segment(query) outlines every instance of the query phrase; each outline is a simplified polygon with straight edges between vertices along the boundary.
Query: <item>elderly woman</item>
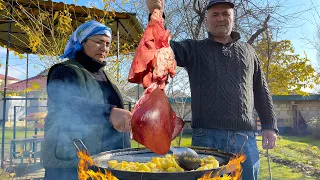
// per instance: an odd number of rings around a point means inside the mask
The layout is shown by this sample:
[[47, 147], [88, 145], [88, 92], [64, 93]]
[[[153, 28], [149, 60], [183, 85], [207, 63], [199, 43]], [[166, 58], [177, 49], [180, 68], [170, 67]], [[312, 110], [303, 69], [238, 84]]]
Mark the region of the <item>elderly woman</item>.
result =
[[123, 102], [120, 92], [111, 76], [106, 73], [103, 69], [106, 63], [105, 59], [109, 53], [111, 42], [112, 33], [110, 28], [96, 21], [90, 21], [79, 26], [71, 36], [66, 46], [64, 54], [61, 56], [65, 61], [51, 67], [48, 76], [47, 88], [48, 98], [48, 114], [45, 123], [45, 136], [43, 146], [43, 165], [45, 169], [45, 179], [51, 180], [60, 180], [67, 179], [69, 180], [78, 179], [77, 170], [78, 161], [77, 150], [72, 142], [76, 139], [80, 139], [88, 149], [89, 153], [92, 155], [109, 150], [130, 147], [130, 140], [129, 136], [130, 126], [131, 112], [123, 109]]

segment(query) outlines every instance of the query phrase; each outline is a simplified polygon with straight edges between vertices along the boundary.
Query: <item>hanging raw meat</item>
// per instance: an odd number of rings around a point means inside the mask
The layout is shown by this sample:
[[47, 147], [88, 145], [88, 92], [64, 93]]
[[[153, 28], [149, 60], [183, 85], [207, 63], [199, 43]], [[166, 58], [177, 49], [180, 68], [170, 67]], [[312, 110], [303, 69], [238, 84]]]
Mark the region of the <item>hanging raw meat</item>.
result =
[[168, 75], [172, 77], [175, 73], [176, 63], [173, 52], [169, 43], [171, 36], [168, 31], [164, 29], [164, 21], [161, 12], [156, 9], [152, 14], [151, 19], [143, 35], [138, 47], [130, 69], [128, 80], [133, 83], [142, 83], [145, 90], [144, 94], [139, 100], [134, 108], [133, 115], [131, 122], [133, 139], [142, 144], [157, 154], [164, 154], [168, 152], [170, 147], [171, 142], [182, 129], [184, 125], [184, 121], [175, 114], [164, 92], [165, 85], [168, 81]]

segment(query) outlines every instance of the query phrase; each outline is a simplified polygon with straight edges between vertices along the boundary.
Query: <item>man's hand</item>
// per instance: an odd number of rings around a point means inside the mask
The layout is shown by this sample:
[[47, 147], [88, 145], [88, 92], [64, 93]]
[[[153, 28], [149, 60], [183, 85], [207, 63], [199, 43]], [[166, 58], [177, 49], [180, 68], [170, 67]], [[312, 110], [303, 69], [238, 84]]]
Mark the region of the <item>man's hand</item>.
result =
[[262, 145], [264, 149], [273, 149], [275, 147], [277, 136], [275, 130], [267, 129], [262, 131]]
[[120, 132], [129, 132], [131, 129], [131, 121], [132, 113], [130, 111], [118, 108], [113, 108], [110, 115], [110, 121], [116, 130]]
[[146, 0], [146, 3], [148, 8], [151, 13], [152, 13], [154, 9], [159, 9], [162, 13], [164, 9], [164, 1], [166, 0]]

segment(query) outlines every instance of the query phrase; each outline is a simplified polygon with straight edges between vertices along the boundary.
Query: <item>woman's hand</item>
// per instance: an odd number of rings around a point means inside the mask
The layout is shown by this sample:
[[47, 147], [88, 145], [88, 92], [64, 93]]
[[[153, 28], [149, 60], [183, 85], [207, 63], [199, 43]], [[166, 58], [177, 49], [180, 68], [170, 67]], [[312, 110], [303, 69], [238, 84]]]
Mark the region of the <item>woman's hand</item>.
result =
[[111, 111], [110, 117], [110, 121], [116, 130], [120, 132], [130, 132], [131, 128], [131, 121], [132, 113], [130, 111], [123, 109], [117, 108], [113, 108]]

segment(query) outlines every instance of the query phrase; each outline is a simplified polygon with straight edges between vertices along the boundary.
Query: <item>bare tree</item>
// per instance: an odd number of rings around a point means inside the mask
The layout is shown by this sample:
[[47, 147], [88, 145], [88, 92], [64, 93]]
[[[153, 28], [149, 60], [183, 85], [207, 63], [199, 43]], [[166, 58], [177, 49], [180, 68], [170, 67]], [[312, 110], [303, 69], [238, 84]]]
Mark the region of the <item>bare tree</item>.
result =
[[[280, 32], [280, 30], [284, 30], [288, 27], [290, 27], [290, 21], [298, 16], [303, 12], [298, 12], [295, 14], [286, 14], [280, 11], [285, 5], [285, 0], [276, 0], [271, 3], [267, 1], [255, 0], [232, 0], [235, 4], [235, 23], [234, 30], [239, 32], [242, 36], [242, 40], [254, 45], [253, 43], [258, 40], [262, 33], [267, 32], [270, 43]], [[166, 27], [172, 35], [174, 40], [180, 41], [186, 39], [203, 39], [207, 37], [206, 20], [206, 10], [207, 0], [184, 0], [180, 1], [176, 0], [166, 0], [165, 9], [165, 21]], [[174, 103], [174, 108], [178, 115], [185, 119], [190, 110], [187, 101], [190, 95], [190, 87], [187, 73], [183, 68], [179, 68], [175, 76], [166, 87], [166, 93]], [[147, 25], [149, 12], [146, 7], [145, 0], [131, 0], [132, 6], [126, 8], [125, 10], [136, 13], [145, 27]], [[272, 59], [272, 52], [275, 47], [271, 45], [265, 53], [268, 58], [269, 64]], [[275, 36], [270, 32], [276, 32]], [[122, 7], [118, 6], [120, 11]]]
[[[315, 35], [313, 39], [305, 38], [306, 39], [307, 39], [309, 44], [311, 44], [317, 51], [317, 58], [318, 66], [320, 66], [320, 22], [319, 24], [320, 16], [320, 12], [319, 7], [315, 5], [312, 3], [313, 14], [313, 18], [311, 22], [310, 23], [314, 25], [317, 30]], [[319, 90], [318, 92], [320, 92]]]
[[[279, 9], [282, 7], [280, 0], [275, 1], [271, 4], [256, 0], [255, 1], [245, 0], [234, 0], [235, 6], [235, 23], [234, 30], [240, 32], [249, 43], [252, 44], [255, 39], [264, 31], [268, 28], [274, 28], [278, 29], [289, 23], [291, 18], [296, 17], [292, 15], [282, 15]], [[202, 39], [206, 37], [207, 30], [205, 25], [206, 17], [206, 8], [207, 0], [185, 0], [177, 2], [176, 0], [167, 0], [165, 12], [166, 18], [166, 24], [172, 35], [177, 40], [189, 38], [190, 39]]]
[[[310, 1], [311, 5], [310, 6], [307, 10], [310, 14], [305, 18], [303, 20], [314, 26], [315, 30], [316, 28], [316, 33], [314, 34], [307, 34], [303, 31], [301, 32], [299, 37], [302, 43], [304, 43], [306, 47], [316, 49], [317, 57], [317, 63], [315, 66], [318, 72], [320, 69], [320, 22], [319, 24], [320, 16], [320, 11], [319, 9], [320, 7], [314, 4], [313, 1]], [[320, 86], [316, 84], [315, 88], [313, 88], [312, 92], [315, 93], [320, 93]]]

